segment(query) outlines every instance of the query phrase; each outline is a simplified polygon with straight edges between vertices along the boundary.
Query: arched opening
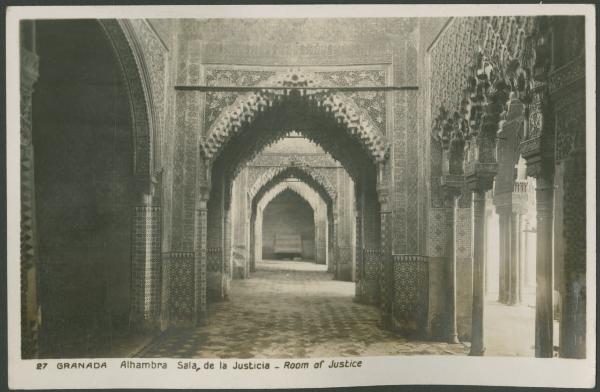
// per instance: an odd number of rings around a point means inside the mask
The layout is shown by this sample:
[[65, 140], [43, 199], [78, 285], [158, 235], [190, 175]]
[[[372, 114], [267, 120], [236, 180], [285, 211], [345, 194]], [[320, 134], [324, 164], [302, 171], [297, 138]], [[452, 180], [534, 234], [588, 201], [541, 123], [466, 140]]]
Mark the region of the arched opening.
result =
[[262, 254], [263, 260], [272, 259], [278, 260], [289, 259], [293, 260], [314, 261], [315, 257], [315, 231], [314, 212], [309, 203], [296, 193], [290, 190], [285, 190], [269, 202], [264, 209], [262, 227]]
[[128, 332], [131, 300], [132, 214], [137, 184], [134, 175], [134, 147], [132, 117], [127, 87], [123, 79], [119, 61], [107, 36], [98, 22], [89, 20], [49, 21], [36, 21], [36, 44], [39, 57], [39, 79], [34, 90], [32, 106], [33, 142], [35, 149], [35, 202], [39, 260], [39, 285], [41, 306], [40, 357], [101, 356], [111, 352], [113, 340]]
[[[264, 235], [265, 228], [268, 224], [264, 225], [264, 210], [279, 196], [286, 192], [291, 192], [296, 194], [308, 204], [309, 204], [312, 212], [312, 223], [314, 227], [312, 241], [314, 243], [313, 250], [314, 256], [312, 260], [315, 264], [327, 265], [328, 241], [328, 205], [316, 191], [308, 185], [300, 180], [293, 178], [289, 178], [276, 184], [266, 192], [258, 202], [250, 220], [250, 244], [251, 256], [249, 262], [251, 263], [250, 268], [251, 272], [256, 271], [256, 264], [261, 262], [269, 257], [264, 255], [263, 247], [265, 246]], [[309, 214], [305, 213], [301, 219], [308, 220]], [[285, 223], [290, 222], [290, 219], [283, 219]], [[311, 244], [306, 244], [307, 248]]]
[[[241, 96], [216, 119], [203, 143], [203, 152], [210, 164], [210, 192], [207, 204], [207, 238], [208, 298], [213, 300], [227, 298], [234, 267], [231, 242], [232, 236], [231, 215], [232, 184], [244, 165], [266, 147], [292, 132], [302, 136], [321, 147], [347, 171], [350, 181], [343, 184], [335, 183], [349, 188], [351, 182], [354, 189], [344, 202], [348, 204], [347, 212], [355, 209], [362, 219], [353, 218], [349, 230], [356, 235], [350, 240], [333, 247], [329, 252], [333, 262], [328, 264], [335, 276], [342, 280], [358, 280], [355, 274], [365, 269], [354, 265], [363, 260], [363, 248], [379, 249], [379, 205], [376, 188], [379, 173], [378, 165], [386, 159], [387, 152], [383, 138], [365, 113], [360, 112], [347, 97], [309, 90], [276, 91], [268, 90]], [[306, 77], [301, 72], [285, 76], [280, 86], [295, 85], [310, 87]], [[333, 239], [339, 229], [337, 215], [332, 210], [329, 216], [328, 238]], [[270, 181], [275, 184], [290, 173], [276, 173]], [[292, 163], [290, 170], [303, 174], [296, 163]], [[369, 289], [375, 298], [376, 284], [372, 284]], [[376, 282], [377, 276], [369, 273], [368, 278]], [[361, 226], [358, 230], [353, 226], [358, 220]], [[379, 262], [376, 251], [372, 263]], [[269, 85], [279, 82], [280, 74]], [[308, 182], [318, 182], [308, 176]]]

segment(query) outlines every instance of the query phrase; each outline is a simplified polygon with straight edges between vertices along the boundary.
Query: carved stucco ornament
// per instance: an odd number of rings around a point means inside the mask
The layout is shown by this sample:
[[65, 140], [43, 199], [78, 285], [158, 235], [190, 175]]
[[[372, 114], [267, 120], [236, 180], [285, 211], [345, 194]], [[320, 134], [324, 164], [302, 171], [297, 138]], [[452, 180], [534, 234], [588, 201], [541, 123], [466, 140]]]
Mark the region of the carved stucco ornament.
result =
[[[387, 160], [389, 147], [385, 137], [367, 113], [360, 109], [352, 99], [341, 93], [319, 88], [326, 85], [322, 78], [315, 73], [298, 70], [291, 70], [287, 72], [277, 74], [265, 81], [260, 83], [258, 87], [266, 87], [258, 91], [251, 92], [238, 96], [233, 104], [224, 109], [211, 125], [206, 138], [202, 140], [201, 145], [204, 156], [208, 159], [212, 159], [218, 155], [232, 136], [243, 130], [245, 124], [251, 123], [258, 114], [268, 111], [276, 104], [285, 100], [292, 96], [299, 97], [306, 100], [309, 104], [333, 116], [339, 125], [343, 125], [350, 135], [359, 141], [374, 162], [378, 163]], [[267, 87], [277, 87], [280, 89], [271, 89]], [[285, 89], [285, 87], [294, 87], [294, 89]]]

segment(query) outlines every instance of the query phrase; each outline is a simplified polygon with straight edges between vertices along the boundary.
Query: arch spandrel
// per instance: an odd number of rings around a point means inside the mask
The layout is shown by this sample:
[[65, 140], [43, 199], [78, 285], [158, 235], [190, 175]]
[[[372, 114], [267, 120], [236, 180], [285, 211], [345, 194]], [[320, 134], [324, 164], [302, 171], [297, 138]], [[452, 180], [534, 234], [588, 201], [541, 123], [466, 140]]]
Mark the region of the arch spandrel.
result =
[[[338, 124], [342, 124], [350, 136], [357, 140], [369, 156], [372, 161], [376, 163], [384, 162], [388, 158], [389, 146], [384, 135], [366, 111], [358, 106], [352, 98], [342, 93], [329, 91], [327, 82], [316, 73], [299, 70], [290, 70], [275, 75], [257, 86], [265, 89], [240, 95], [233, 103], [224, 109], [210, 126], [207, 136], [202, 140], [201, 145], [205, 158], [212, 160], [218, 156], [224, 148], [230, 138], [242, 131], [244, 124], [251, 123], [256, 116], [269, 110], [273, 105], [286, 100], [293, 95], [304, 100], [311, 106], [334, 117]], [[301, 88], [287, 91], [285, 87]], [[281, 87], [278, 91], [266, 87]]]

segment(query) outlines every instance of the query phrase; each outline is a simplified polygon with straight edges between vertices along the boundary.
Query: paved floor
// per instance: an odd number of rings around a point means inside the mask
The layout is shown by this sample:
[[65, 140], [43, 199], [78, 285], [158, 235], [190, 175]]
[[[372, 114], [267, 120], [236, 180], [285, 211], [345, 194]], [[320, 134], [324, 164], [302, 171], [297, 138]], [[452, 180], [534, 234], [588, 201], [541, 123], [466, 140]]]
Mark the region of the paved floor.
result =
[[265, 261], [257, 266], [257, 270], [250, 279], [232, 281], [230, 300], [210, 305], [208, 325], [190, 330], [170, 330], [140, 352], [138, 357], [279, 358], [302, 357], [403, 355], [465, 355], [468, 349], [461, 344], [450, 345], [443, 343], [407, 340], [377, 327], [379, 312], [376, 307], [353, 303], [354, 283], [332, 280], [332, 275], [326, 272], [325, 267], [313, 263], [293, 261]]
[[534, 348], [535, 330], [535, 309], [527, 305], [520, 305], [512, 306], [501, 304], [496, 299], [488, 298], [485, 303], [484, 331], [486, 340], [486, 356], [520, 356], [533, 357], [535, 352]]
[[[486, 343], [486, 356], [512, 356], [535, 357], [535, 308], [532, 304], [533, 301], [529, 298], [521, 304], [512, 306], [501, 304], [497, 301], [496, 296], [486, 298], [485, 307], [485, 316], [484, 323]], [[554, 321], [554, 326], [553, 330], [554, 334], [554, 345], [558, 347], [559, 325], [558, 321]]]

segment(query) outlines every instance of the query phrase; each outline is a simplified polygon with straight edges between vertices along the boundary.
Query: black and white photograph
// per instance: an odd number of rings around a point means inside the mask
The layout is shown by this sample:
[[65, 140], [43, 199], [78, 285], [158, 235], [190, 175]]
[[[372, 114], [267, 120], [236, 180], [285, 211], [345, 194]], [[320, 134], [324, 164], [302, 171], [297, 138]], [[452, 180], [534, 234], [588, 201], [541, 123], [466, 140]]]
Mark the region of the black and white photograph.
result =
[[[384, 6], [265, 6], [9, 7], [7, 11], [7, 176], [9, 384], [13, 388], [165, 387], [170, 388], [299, 387], [419, 384], [454, 384], [594, 387], [595, 381], [595, 229], [595, 8], [591, 5], [520, 5], [471, 7], [458, 5]], [[496, 365], [509, 370], [492, 375]]]

